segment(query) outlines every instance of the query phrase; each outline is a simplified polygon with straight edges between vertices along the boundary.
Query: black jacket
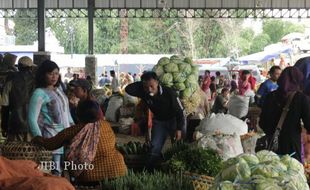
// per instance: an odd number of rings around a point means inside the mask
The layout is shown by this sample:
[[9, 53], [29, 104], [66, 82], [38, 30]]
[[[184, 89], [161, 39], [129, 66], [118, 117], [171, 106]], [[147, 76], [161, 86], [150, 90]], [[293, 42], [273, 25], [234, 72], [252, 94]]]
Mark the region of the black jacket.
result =
[[[292, 156], [300, 161], [301, 161], [301, 120], [303, 121], [305, 129], [310, 133], [310, 106], [308, 97], [301, 92], [297, 92], [294, 97], [292, 101], [287, 115], [281, 130], [279, 138], [279, 150], [277, 153], [281, 155], [287, 154], [291, 154], [296, 153]], [[277, 96], [277, 91], [273, 91], [267, 95], [263, 105], [262, 110], [260, 117], [259, 125], [268, 136], [272, 136], [279, 121], [281, 116], [283, 107], [285, 106], [286, 102], [280, 100], [279, 96]]]
[[141, 98], [146, 104], [152, 112], [154, 115], [154, 119], [161, 121], [167, 121], [176, 118], [177, 124], [177, 129], [180, 130], [182, 129], [185, 123], [185, 118], [182, 105], [176, 94], [176, 92], [172, 89], [167, 87], [159, 86], [159, 93], [153, 97], [148, 94], [144, 91], [142, 82], [136, 82], [129, 85], [125, 88], [126, 93], [130, 94], [129, 95]]

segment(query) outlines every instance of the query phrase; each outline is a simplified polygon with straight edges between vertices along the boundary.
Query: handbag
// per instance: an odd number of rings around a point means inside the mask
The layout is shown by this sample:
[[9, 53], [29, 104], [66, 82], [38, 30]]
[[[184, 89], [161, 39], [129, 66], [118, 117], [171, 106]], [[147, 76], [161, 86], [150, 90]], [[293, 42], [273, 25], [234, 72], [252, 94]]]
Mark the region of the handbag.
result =
[[267, 150], [271, 151], [276, 152], [278, 151], [279, 143], [279, 136], [284, 122], [289, 111], [289, 108], [294, 97], [296, 93], [297, 92], [292, 92], [289, 96], [288, 100], [286, 103], [285, 107], [283, 108], [281, 116], [276, 128], [276, 129], [273, 135], [271, 136], [266, 135], [257, 140], [256, 148], [255, 151], [257, 152], [261, 150]]

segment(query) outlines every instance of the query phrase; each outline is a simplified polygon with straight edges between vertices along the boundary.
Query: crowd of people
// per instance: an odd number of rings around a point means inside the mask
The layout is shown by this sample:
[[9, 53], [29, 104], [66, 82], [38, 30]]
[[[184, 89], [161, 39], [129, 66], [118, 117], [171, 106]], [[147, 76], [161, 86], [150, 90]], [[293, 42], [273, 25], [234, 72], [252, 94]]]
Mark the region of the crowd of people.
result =
[[[63, 164], [65, 159], [77, 163], [87, 163], [95, 165], [93, 170], [72, 171], [72, 175], [79, 181], [86, 182], [95, 182], [105, 179], [112, 179], [126, 174], [126, 168], [123, 157], [115, 148], [115, 136], [109, 123], [105, 118], [105, 110], [91, 93], [95, 86], [90, 77], [81, 78], [69, 70], [65, 77], [73, 79], [65, 83], [61, 81], [60, 69], [56, 63], [49, 60], [45, 61], [38, 66], [34, 64], [29, 57], [23, 57], [18, 60], [18, 70], [8, 76], [1, 94], [1, 133], [9, 141], [18, 141], [33, 142], [53, 151], [53, 160], [58, 166], [51, 172], [55, 175], [61, 176], [63, 172]], [[277, 154], [292, 154], [298, 161], [303, 161], [303, 152], [301, 120], [302, 120], [304, 129], [310, 130], [310, 106], [308, 96], [310, 67], [307, 59], [302, 59], [293, 67], [288, 67], [283, 70], [277, 66], [273, 66], [269, 71], [269, 78], [257, 87], [256, 81], [250, 71], [245, 70], [238, 73], [233, 73], [231, 79], [225, 78], [220, 72], [216, 72], [215, 76], [211, 76], [209, 71], [205, 71], [204, 76], [199, 77], [200, 93], [202, 101], [193, 113], [186, 115], [177, 94], [173, 89], [160, 84], [158, 76], [153, 72], [145, 72], [140, 76], [126, 72], [119, 75], [111, 69], [109, 77], [106, 71], [99, 79], [99, 86], [110, 86], [113, 95], [119, 95], [122, 89], [130, 96], [139, 98], [152, 113], [152, 124], [151, 135], [146, 139], [150, 149], [150, 155], [147, 168], [153, 168], [156, 162], [161, 159], [161, 152], [167, 137], [174, 141], [184, 137], [182, 131], [187, 123], [186, 139], [191, 141], [193, 132], [201, 120], [212, 113], [228, 113], [230, 98], [234, 96], [249, 97], [249, 103], [262, 109], [259, 125], [270, 139], [275, 132], [283, 111], [283, 107], [287, 104], [289, 97], [293, 97], [279, 137], [279, 147]]]
[[[306, 132], [310, 130], [310, 122], [309, 124], [310, 113], [309, 90], [309, 79], [310, 65], [309, 58], [305, 58], [298, 61], [294, 67], [287, 67], [283, 69], [279, 66], [272, 66], [269, 71], [269, 78], [256, 88], [256, 82], [250, 71], [241, 71], [239, 74], [239, 79], [237, 82], [235, 73], [230, 81], [224, 81], [219, 72], [214, 76], [210, 76], [210, 72], [206, 71], [204, 76], [200, 80], [201, 88], [207, 96], [211, 108], [209, 113], [228, 113], [228, 107], [229, 99], [235, 95], [253, 98], [250, 102], [253, 106], [258, 106], [261, 110], [258, 126], [263, 130], [266, 135], [268, 143], [272, 143], [275, 136], [275, 132], [279, 129], [278, 146], [277, 153], [281, 155], [289, 154], [301, 162], [305, 161], [304, 159], [310, 156], [310, 148]], [[283, 125], [279, 126], [280, 119], [284, 120]], [[287, 111], [283, 108], [287, 106]], [[285, 117], [282, 116], [285, 112]], [[289, 99], [292, 99], [290, 103]]]
[[64, 161], [71, 161], [77, 164], [85, 163], [94, 165], [93, 170], [87, 170], [83, 169], [76, 171], [72, 171], [71, 174], [78, 182], [96, 182], [106, 179], [111, 179], [125, 175], [127, 170], [123, 157], [115, 148], [115, 136], [109, 123], [105, 120], [100, 106], [95, 99], [90, 93], [92, 86], [89, 80], [75, 77], [65, 86], [63, 85], [59, 71], [61, 70], [56, 63], [49, 60], [45, 61], [38, 66], [34, 64], [29, 57], [23, 57], [18, 60], [18, 71], [11, 73], [7, 78], [1, 96], [1, 128], [2, 136], [6, 137], [8, 141], [19, 141], [36, 143], [52, 151], [52, 159], [56, 166], [52, 171], [54, 175], [59, 176], [63, 175]]

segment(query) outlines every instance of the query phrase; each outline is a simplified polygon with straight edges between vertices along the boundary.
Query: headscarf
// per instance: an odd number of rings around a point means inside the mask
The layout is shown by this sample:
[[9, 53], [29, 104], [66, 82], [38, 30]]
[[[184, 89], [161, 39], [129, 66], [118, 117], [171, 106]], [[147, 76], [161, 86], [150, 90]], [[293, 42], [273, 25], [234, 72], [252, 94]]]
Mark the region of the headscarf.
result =
[[[100, 124], [101, 123], [97, 122], [96, 123], [92, 123], [86, 124], [86, 126], [75, 136], [71, 142], [67, 156], [68, 161], [73, 161], [74, 165], [78, 165], [91, 164], [93, 161], [95, 157], [99, 140], [100, 134], [99, 130], [100, 128]], [[84, 171], [79, 169], [77, 170], [72, 171], [74, 176], [77, 177]]]
[[[82, 103], [78, 105], [77, 114], [81, 122], [88, 122], [80, 131], [71, 141], [68, 152], [67, 157], [68, 161], [72, 161], [76, 165], [83, 164], [81, 165], [87, 164], [91, 164], [95, 157], [99, 141], [100, 133], [100, 127], [102, 124], [99, 119], [98, 114], [100, 109], [98, 105], [95, 101], [89, 100], [80, 102]], [[76, 177], [80, 175], [84, 170], [74, 170], [72, 174]]]
[[287, 67], [281, 74], [277, 82], [279, 86], [278, 90], [278, 95], [283, 98], [286, 99], [291, 92], [301, 90], [302, 83], [304, 78], [302, 72], [298, 69], [295, 67]]
[[310, 57], [304, 57], [306, 58], [302, 58], [298, 60], [294, 66], [295, 67], [297, 68], [303, 73], [304, 79], [303, 83], [304, 87], [304, 93], [308, 95], [310, 95]]

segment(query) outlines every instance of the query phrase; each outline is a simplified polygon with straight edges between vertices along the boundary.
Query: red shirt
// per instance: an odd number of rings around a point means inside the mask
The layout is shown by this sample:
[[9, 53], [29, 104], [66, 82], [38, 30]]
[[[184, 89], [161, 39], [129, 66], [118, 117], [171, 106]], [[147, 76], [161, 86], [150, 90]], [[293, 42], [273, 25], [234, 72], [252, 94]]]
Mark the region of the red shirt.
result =
[[203, 82], [201, 89], [205, 92], [208, 90], [209, 90], [211, 82], [211, 80], [209, 76], [205, 76]]

